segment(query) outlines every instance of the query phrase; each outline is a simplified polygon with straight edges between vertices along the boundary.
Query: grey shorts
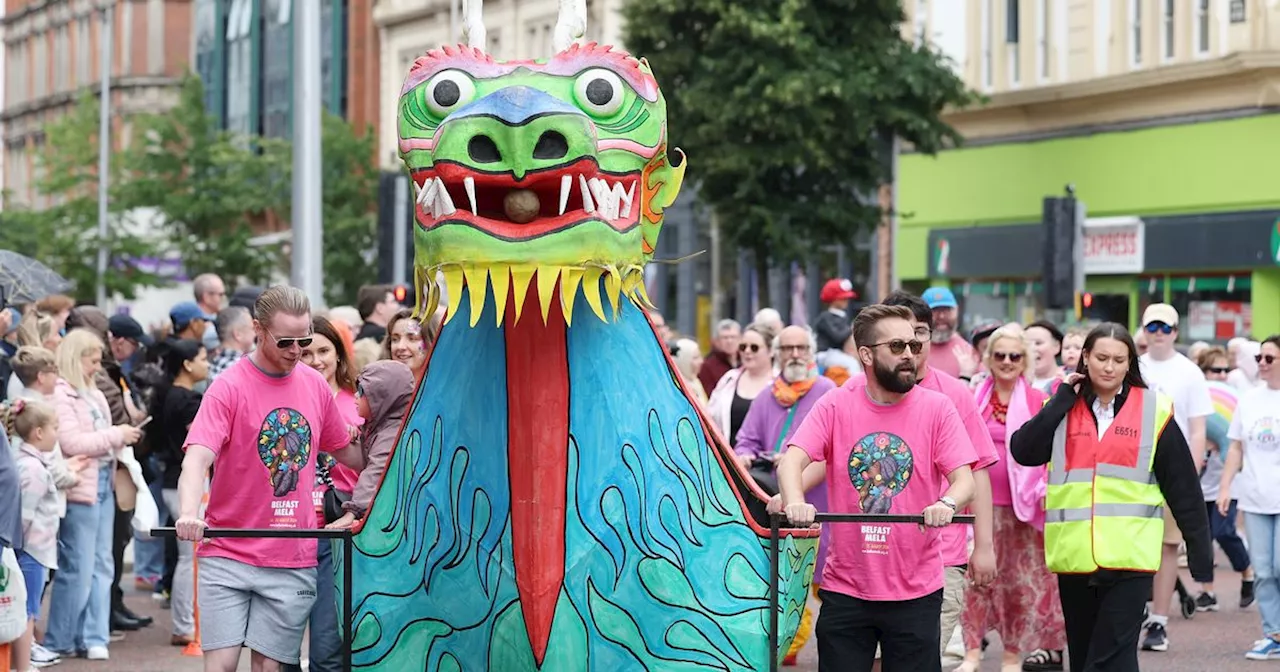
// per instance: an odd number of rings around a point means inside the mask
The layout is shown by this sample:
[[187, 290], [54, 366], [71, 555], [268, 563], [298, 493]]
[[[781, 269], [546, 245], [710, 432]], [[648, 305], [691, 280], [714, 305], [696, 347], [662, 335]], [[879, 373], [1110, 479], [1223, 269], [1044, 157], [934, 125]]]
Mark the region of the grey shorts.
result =
[[243, 646], [281, 663], [298, 665], [306, 625], [316, 596], [316, 568], [264, 568], [221, 557], [199, 557], [197, 570], [198, 584], [199, 630], [202, 648], [206, 651]]

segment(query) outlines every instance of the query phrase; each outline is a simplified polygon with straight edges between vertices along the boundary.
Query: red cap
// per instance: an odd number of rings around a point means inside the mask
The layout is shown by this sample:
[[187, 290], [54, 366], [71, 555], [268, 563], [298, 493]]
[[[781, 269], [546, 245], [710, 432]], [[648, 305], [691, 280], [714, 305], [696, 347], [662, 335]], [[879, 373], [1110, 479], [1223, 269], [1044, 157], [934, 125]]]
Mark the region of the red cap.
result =
[[841, 278], [827, 280], [822, 289], [820, 295], [820, 301], [823, 303], [830, 303], [834, 301], [846, 299], [856, 299], [858, 295], [854, 290], [850, 280]]

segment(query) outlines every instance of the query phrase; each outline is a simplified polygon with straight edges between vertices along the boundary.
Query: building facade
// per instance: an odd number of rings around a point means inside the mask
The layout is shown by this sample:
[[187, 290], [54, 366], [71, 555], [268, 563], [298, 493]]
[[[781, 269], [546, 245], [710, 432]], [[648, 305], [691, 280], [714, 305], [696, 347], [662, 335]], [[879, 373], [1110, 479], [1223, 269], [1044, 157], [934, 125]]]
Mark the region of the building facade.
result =
[[966, 326], [990, 318], [1025, 320], [1043, 312], [1038, 279], [1043, 269], [1042, 199], [1072, 190], [1088, 211], [1082, 239], [1086, 289], [1092, 300], [1085, 317], [1136, 325], [1146, 304], [1170, 301], [1182, 312], [1182, 340], [1224, 340], [1237, 334], [1261, 337], [1280, 331], [1280, 195], [1271, 165], [1280, 143], [1280, 5], [1266, 0], [908, 0], [908, 38], [929, 40], [950, 57], [968, 85], [987, 96], [986, 104], [946, 114], [946, 119], [966, 137], [965, 145], [932, 158], [906, 152], [899, 161], [898, 226], [894, 257], [898, 277], [908, 288], [950, 283], [963, 301]]
[[[103, 25], [100, 0], [6, 0], [3, 20], [5, 49], [4, 72], [4, 100], [0, 118], [4, 131], [4, 188], [7, 192], [6, 205], [43, 207], [48, 201], [35, 187], [38, 167], [34, 157], [44, 142], [44, 126], [64, 114], [83, 91], [99, 89], [103, 66], [99, 48]], [[119, 120], [113, 139], [117, 144], [128, 140], [128, 116], [133, 113], [161, 111], [175, 103], [178, 84], [190, 61], [191, 3], [187, 0], [114, 0], [113, 41], [110, 65], [112, 98], [109, 104]]]

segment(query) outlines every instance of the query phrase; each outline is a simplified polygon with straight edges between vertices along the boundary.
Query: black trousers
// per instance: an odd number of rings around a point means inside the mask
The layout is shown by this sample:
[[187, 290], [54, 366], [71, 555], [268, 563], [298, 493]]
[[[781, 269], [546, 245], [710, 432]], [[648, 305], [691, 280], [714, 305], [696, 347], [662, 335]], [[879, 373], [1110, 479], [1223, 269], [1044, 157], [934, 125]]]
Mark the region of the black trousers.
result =
[[916, 599], [899, 602], [870, 601], [820, 589], [819, 594], [822, 604], [816, 628], [820, 672], [867, 672], [872, 669], [877, 643], [881, 650], [881, 664], [883, 672], [941, 672], [940, 645], [940, 619], [943, 597], [943, 590]]
[[118, 612], [123, 606], [123, 591], [120, 585], [122, 578], [124, 562], [124, 551], [132, 539], [132, 524], [133, 510], [123, 511], [117, 507], [115, 512], [113, 542], [114, 570], [114, 578], [112, 586], [112, 613]]
[[1091, 575], [1058, 575], [1069, 654], [1070, 672], [1139, 672], [1138, 641], [1143, 623], [1143, 611], [1152, 590], [1153, 575], [1145, 574]]

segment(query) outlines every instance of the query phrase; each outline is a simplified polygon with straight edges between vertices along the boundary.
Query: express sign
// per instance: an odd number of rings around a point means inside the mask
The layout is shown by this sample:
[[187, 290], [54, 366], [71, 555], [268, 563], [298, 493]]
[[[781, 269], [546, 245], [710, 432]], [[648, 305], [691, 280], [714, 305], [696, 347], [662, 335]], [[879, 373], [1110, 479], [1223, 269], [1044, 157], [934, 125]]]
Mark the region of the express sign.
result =
[[1094, 218], [1086, 221], [1083, 233], [1083, 262], [1085, 275], [1095, 275], [1137, 273], [1142, 271], [1145, 251], [1143, 220], [1132, 217], [1114, 218]]

